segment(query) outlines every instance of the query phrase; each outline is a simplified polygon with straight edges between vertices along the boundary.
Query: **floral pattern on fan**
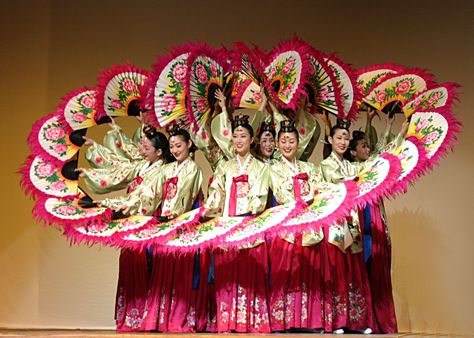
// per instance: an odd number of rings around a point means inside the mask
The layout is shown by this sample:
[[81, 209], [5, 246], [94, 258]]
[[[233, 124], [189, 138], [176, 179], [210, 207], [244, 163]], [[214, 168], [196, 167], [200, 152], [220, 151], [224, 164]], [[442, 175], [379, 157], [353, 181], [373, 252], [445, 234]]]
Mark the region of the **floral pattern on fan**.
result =
[[154, 107], [158, 122], [160, 126], [164, 127], [173, 121], [179, 118], [183, 118], [186, 114], [185, 93], [184, 86], [185, 86], [188, 69], [186, 62], [189, 53], [184, 53], [171, 60], [164, 68], [161, 72], [154, 89]]
[[217, 242], [216, 239], [225, 234], [232, 229], [240, 225], [247, 218], [243, 217], [227, 217], [225, 218], [215, 218], [207, 222], [201, 224], [193, 228], [185, 230], [175, 238], [167, 242], [166, 245], [170, 247], [174, 247], [194, 249], [204, 245], [210, 241]]
[[375, 86], [379, 83], [381, 79], [387, 75], [395, 74], [396, 71], [389, 69], [380, 69], [372, 71], [362, 74], [358, 77], [357, 84], [361, 92], [364, 96], [368, 94], [373, 88]]
[[114, 235], [121, 233], [126, 233], [140, 228], [146, 226], [147, 222], [153, 221], [153, 217], [134, 215], [126, 218], [114, 220], [110, 220], [108, 223], [96, 222], [82, 226], [76, 227], [75, 226], [74, 230], [82, 234], [95, 237], [100, 237], [109, 238]]
[[264, 232], [270, 230], [284, 221], [295, 208], [295, 203], [288, 203], [290, 204], [281, 205], [267, 210], [244, 223], [224, 239], [224, 243], [227, 245], [232, 243], [234, 245], [239, 245], [245, 242], [250, 242], [259, 237], [263, 237]]
[[76, 195], [78, 190], [77, 181], [72, 181], [67, 179], [62, 176], [60, 169], [37, 155], [31, 164], [30, 171], [30, 177], [33, 184], [37, 189], [45, 193], [45, 194], [60, 197]]
[[444, 117], [436, 113], [414, 113], [407, 135], [408, 136], [415, 136], [426, 149], [428, 158], [434, 154], [444, 139], [446, 135], [448, 124]]
[[410, 173], [412, 172], [415, 167], [418, 163], [419, 159], [419, 155], [418, 150], [415, 145], [410, 140], [406, 140], [398, 150], [398, 154], [396, 155], [400, 161], [401, 167], [401, 171], [400, 175], [398, 179], [399, 181], [406, 177]]
[[375, 188], [381, 184], [386, 177], [390, 169], [390, 163], [384, 158], [379, 157], [370, 163], [367, 163], [366, 170], [363, 170], [358, 176], [359, 178], [357, 182], [356, 182], [359, 189], [359, 196], [365, 195]]
[[197, 122], [197, 127], [202, 125], [207, 119], [208, 115], [213, 107], [210, 107], [209, 98], [209, 90], [214, 87], [222, 88], [223, 84], [223, 69], [218, 63], [209, 57], [205, 56], [198, 56], [192, 63], [191, 67], [190, 88], [190, 96], [191, 109], [193, 117], [193, 121]]
[[[289, 104], [293, 97], [300, 83], [301, 65], [301, 60], [298, 54], [293, 52], [284, 52], [265, 69], [265, 73], [270, 82], [272, 89], [276, 94], [279, 100], [285, 104]], [[277, 90], [272, 86], [278, 86]]]
[[64, 161], [69, 159], [76, 154], [79, 148], [71, 143], [68, 138], [69, 133], [63, 125], [59, 121], [58, 117], [54, 116], [46, 121], [42, 126], [38, 134], [38, 140], [42, 148], [50, 155], [57, 159]]
[[127, 115], [127, 110], [131, 102], [140, 98], [140, 93], [139, 89], [143, 84], [146, 76], [142, 74], [130, 72], [124, 72], [113, 77], [107, 84], [104, 95], [104, 108], [107, 114], [111, 116], [123, 116]]
[[82, 208], [77, 204], [78, 200], [76, 199], [62, 200], [55, 198], [51, 198], [46, 201], [45, 206], [46, 210], [54, 216], [63, 219], [75, 220], [85, 218], [94, 217], [103, 214], [106, 208]]
[[94, 90], [83, 90], [69, 100], [64, 108], [64, 116], [66, 120], [72, 129], [76, 130], [90, 127], [96, 124], [95, 120], [96, 110], [96, 100], [95, 96], [96, 94]]
[[405, 74], [403, 75], [395, 75], [386, 79], [385, 79], [366, 96], [364, 97], [364, 101], [377, 109], [381, 110], [390, 103], [395, 101], [399, 101], [403, 104], [409, 100], [418, 93], [426, 89], [426, 82], [424, 78], [415, 74]]
[[448, 89], [445, 87], [438, 87], [426, 91], [422, 93], [413, 99], [407, 102], [402, 109], [407, 117], [414, 113], [416, 111], [423, 111], [443, 106], [445, 105], [448, 99]]

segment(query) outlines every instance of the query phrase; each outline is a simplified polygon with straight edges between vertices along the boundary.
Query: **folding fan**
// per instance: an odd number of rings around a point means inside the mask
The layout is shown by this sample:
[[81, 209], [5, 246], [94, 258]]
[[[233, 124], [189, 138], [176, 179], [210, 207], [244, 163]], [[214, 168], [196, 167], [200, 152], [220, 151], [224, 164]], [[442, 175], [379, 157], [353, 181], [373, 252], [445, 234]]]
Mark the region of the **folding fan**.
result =
[[158, 125], [163, 128], [175, 120], [187, 120], [186, 101], [186, 79], [188, 75], [187, 60], [189, 53], [189, 48], [183, 47], [178, 48], [174, 48], [170, 54], [159, 58], [153, 66], [153, 70], [146, 83], [144, 90], [149, 91], [149, 95], [146, 96], [145, 101], [146, 107], [151, 108], [144, 113], [146, 120], [149, 115], [152, 120], [156, 120]]
[[217, 89], [223, 90], [224, 82], [224, 72], [222, 62], [215, 51], [206, 46], [201, 46], [192, 51], [189, 56], [187, 62], [189, 74], [187, 78], [187, 84], [186, 88], [187, 92], [188, 112], [195, 131], [201, 129], [208, 123], [216, 101], [214, 95]]
[[129, 65], [116, 65], [107, 71], [103, 72], [99, 75], [96, 91], [97, 111], [97, 120], [107, 116], [138, 116], [140, 113], [140, 87], [143, 86], [148, 75], [147, 71], [128, 64]]
[[62, 98], [62, 102], [56, 111], [58, 114], [62, 115], [72, 129], [77, 130], [88, 128], [97, 124], [96, 119], [96, 91], [93, 89], [89, 89], [79, 89], [74, 91]]
[[402, 72], [406, 69], [401, 66], [390, 64], [382, 64], [380, 65], [375, 65], [365, 68], [358, 70], [357, 75], [357, 84], [360, 92], [364, 97], [387, 76]]
[[193, 252], [199, 249], [209, 248], [211, 249], [217, 246], [219, 242], [219, 238], [225, 235], [230, 231], [242, 225], [249, 217], [217, 217], [199, 225], [186, 229], [186, 230], [165, 242], [163, 247], [159, 247], [156, 249], [171, 252], [178, 252], [182, 253], [187, 252]]
[[32, 130], [28, 138], [28, 142], [33, 153], [33, 154], [42, 156], [45, 160], [49, 159], [56, 164], [55, 165], [60, 166], [62, 162], [69, 160], [78, 152], [79, 147], [72, 143], [68, 136], [71, 134], [71, 129], [58, 114], [55, 113], [47, 116], [39, 120], [33, 125]]
[[367, 95], [363, 97], [363, 101], [378, 110], [386, 112], [385, 107], [402, 104], [410, 100], [419, 93], [426, 90], [429, 79], [429, 76], [418, 71], [409, 70], [405, 73], [386, 76], [381, 83], [373, 88]]
[[402, 110], [406, 117], [408, 117], [416, 111], [423, 111], [445, 106], [450, 107], [454, 99], [456, 99], [456, 92], [457, 84], [453, 83], [445, 83], [433, 88], [431, 88], [419, 94], [408, 101], [403, 105]]
[[436, 164], [441, 157], [445, 155], [447, 149], [452, 148], [454, 143], [457, 139], [457, 134], [460, 129], [460, 122], [455, 119], [452, 115], [439, 109], [434, 109], [426, 112], [417, 112], [412, 114], [409, 129], [407, 133], [407, 137], [413, 137], [417, 138], [426, 151], [426, 155], [430, 160], [430, 165]]
[[306, 74], [308, 70], [308, 62], [306, 56], [308, 49], [308, 45], [297, 39], [292, 39], [281, 43], [272, 51], [269, 59], [269, 63], [264, 70], [264, 74], [266, 77], [265, 87], [278, 105], [285, 109], [297, 110], [300, 98], [304, 93], [304, 86], [306, 82]]
[[312, 48], [307, 55], [309, 69], [307, 75], [307, 81], [315, 96], [314, 100], [317, 105], [332, 114], [337, 116], [339, 111], [342, 111], [342, 98], [340, 89], [337, 83], [334, 71], [327, 63], [321, 53]]
[[140, 230], [126, 236], [124, 236], [119, 240], [117, 240], [118, 245], [124, 248], [143, 249], [151, 245], [156, 246], [161, 246], [170, 236], [174, 236], [177, 232], [184, 228], [189, 228], [195, 225], [199, 216], [200, 209], [194, 209], [194, 210], [184, 213], [174, 219], [167, 222], [153, 224], [143, 228]]
[[348, 215], [350, 210], [353, 206], [352, 202], [357, 193], [357, 188], [354, 182], [349, 181], [337, 184], [323, 183], [318, 186], [318, 191], [312, 203], [281, 224], [277, 229], [278, 231], [289, 232], [300, 232], [310, 230], [318, 231], [322, 227], [327, 227], [339, 219]]
[[357, 115], [357, 103], [359, 99], [359, 93], [356, 87], [355, 73], [349, 66], [333, 55], [329, 55], [325, 57], [325, 60], [329, 66], [333, 69], [335, 76], [336, 82], [338, 83], [341, 94], [342, 100], [342, 111], [338, 111], [338, 117], [346, 119], [354, 119]]

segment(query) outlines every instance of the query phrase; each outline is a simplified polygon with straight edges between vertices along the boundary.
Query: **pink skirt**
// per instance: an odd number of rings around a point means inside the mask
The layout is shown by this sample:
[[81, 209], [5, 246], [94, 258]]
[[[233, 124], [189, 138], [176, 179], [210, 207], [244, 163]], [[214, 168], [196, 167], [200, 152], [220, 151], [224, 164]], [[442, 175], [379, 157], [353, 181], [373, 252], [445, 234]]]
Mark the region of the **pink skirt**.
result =
[[248, 249], [243, 249], [236, 251], [220, 251], [215, 253], [215, 280], [217, 311], [217, 332], [237, 332], [266, 333], [270, 332], [270, 326], [267, 300], [269, 295], [268, 290], [268, 257], [266, 244], [263, 243], [256, 247]]
[[[271, 291], [270, 300], [270, 319], [272, 331], [281, 331], [293, 328], [317, 329], [323, 327], [322, 312], [322, 290], [321, 251], [318, 244], [314, 246], [307, 246], [295, 245], [279, 237], [275, 237], [271, 241], [269, 251]], [[301, 237], [296, 239], [301, 241]]]
[[116, 299], [115, 317], [116, 321], [116, 327], [117, 331], [122, 332], [138, 331], [141, 329], [145, 312], [145, 306], [148, 290], [148, 270], [146, 254], [147, 253], [125, 249], [121, 251], [119, 262], [119, 275]]

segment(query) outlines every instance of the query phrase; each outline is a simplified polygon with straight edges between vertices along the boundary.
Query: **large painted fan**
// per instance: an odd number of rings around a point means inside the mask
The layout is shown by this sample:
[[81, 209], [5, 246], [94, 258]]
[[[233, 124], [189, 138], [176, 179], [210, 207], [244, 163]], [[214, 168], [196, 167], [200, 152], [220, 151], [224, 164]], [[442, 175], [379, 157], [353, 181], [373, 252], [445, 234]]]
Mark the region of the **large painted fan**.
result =
[[187, 84], [186, 88], [187, 92], [188, 112], [195, 131], [202, 129], [209, 121], [211, 114], [214, 110], [214, 106], [216, 102], [214, 95], [217, 89], [223, 90], [224, 84], [224, 71], [222, 57], [216, 51], [205, 45], [194, 48], [190, 54], [187, 61], [189, 75], [187, 78]]
[[295, 110], [298, 108], [300, 98], [304, 93], [304, 87], [306, 82], [308, 67], [308, 62], [306, 56], [308, 52], [308, 48], [307, 44], [297, 39], [292, 39], [281, 43], [272, 51], [269, 59], [269, 63], [265, 68], [264, 72], [266, 77], [265, 87], [278, 105], [283, 108]]
[[104, 220], [99, 222], [92, 222], [84, 224], [75, 223], [74, 226], [68, 228], [66, 234], [75, 244], [83, 241], [89, 244], [93, 244], [100, 243], [112, 246], [114, 246], [123, 236], [149, 226], [155, 223], [156, 219], [150, 216], [135, 215], [124, 218]]
[[143, 88], [142, 94], [145, 109], [144, 117], [147, 122], [156, 122], [150, 124], [164, 128], [175, 120], [187, 120], [186, 101], [186, 79], [188, 74], [187, 61], [191, 47], [188, 46], [173, 48], [168, 55], [160, 57], [153, 66], [153, 70], [147, 80]]
[[183, 213], [183, 214], [168, 222], [152, 224], [133, 233], [122, 237], [121, 239], [116, 241], [118, 245], [124, 248], [130, 248], [138, 250], [142, 250], [151, 245], [155, 248], [161, 247], [170, 237], [175, 235], [185, 227], [184, 231], [198, 224], [200, 209], [196, 209], [189, 212]]
[[[22, 177], [21, 184], [24, 190], [34, 198], [38, 198], [42, 196], [65, 198], [70, 198], [76, 196], [78, 193], [78, 188], [77, 179], [69, 179], [65, 177], [62, 170], [64, 167], [58, 165], [45, 158], [40, 155], [35, 156], [31, 155], [21, 170]], [[69, 162], [69, 164], [74, 164], [74, 162]]]
[[294, 214], [299, 206], [295, 203], [291, 203], [282, 205], [266, 210], [261, 214], [252, 218], [250, 218], [240, 226], [236, 228], [227, 235], [222, 238], [222, 244], [226, 247], [237, 247], [249, 244], [264, 237], [265, 233], [270, 233], [275, 232], [279, 225]]
[[338, 111], [338, 118], [349, 119], [355, 119], [358, 111], [357, 107], [357, 103], [359, 99], [359, 92], [356, 86], [356, 78], [355, 71], [347, 64], [332, 54], [325, 57], [325, 60], [329, 66], [333, 69], [336, 81], [338, 83], [341, 94], [342, 102], [342, 111]]
[[375, 65], [361, 69], [357, 71], [357, 83], [359, 90], [363, 97], [369, 94], [372, 90], [375, 87], [383, 81], [387, 76], [403, 72], [405, 68], [401, 66], [392, 64], [383, 64], [379, 65]]
[[454, 144], [457, 139], [457, 135], [460, 131], [461, 123], [454, 118], [448, 111], [439, 108], [423, 112], [417, 112], [412, 114], [409, 129], [407, 133], [407, 137], [415, 137], [426, 150], [426, 157], [430, 160], [429, 165], [431, 166], [438, 163], [439, 159], [445, 155], [448, 149], [452, 149]]
[[[308, 93], [308, 95], [314, 95], [314, 99], [308, 99], [313, 102], [318, 106], [330, 113], [337, 116], [339, 112], [343, 110], [342, 103], [342, 98], [340, 89], [336, 79], [334, 70], [330, 67], [324, 59], [324, 56], [318, 51], [313, 48], [312, 47], [307, 55], [308, 65], [307, 82], [311, 89], [312, 93]], [[312, 109], [313, 115], [316, 111], [316, 109]], [[316, 108], [316, 107], [313, 103], [313, 107]]]
[[44, 159], [55, 163], [59, 165], [75, 156], [79, 149], [79, 147], [72, 142], [69, 137], [72, 131], [70, 126], [56, 113], [46, 116], [35, 123], [28, 137], [28, 142], [33, 153], [39, 155]]
[[347, 181], [339, 184], [323, 183], [318, 184], [318, 193], [315, 197], [313, 202], [305, 208], [294, 214], [285, 221], [281, 223], [277, 230], [281, 232], [294, 232], [294, 233], [312, 230], [317, 231], [322, 227], [327, 227], [339, 219], [348, 215], [353, 205], [353, 200], [357, 194], [358, 190], [354, 181]]
[[366, 161], [363, 168], [356, 178], [359, 191], [354, 201], [354, 206], [363, 207], [367, 204], [377, 201], [381, 197], [383, 197], [389, 194], [390, 190], [396, 182], [401, 172], [401, 166], [399, 158], [387, 152]]
[[41, 198], [36, 204], [33, 210], [33, 214], [35, 218], [48, 224], [58, 225], [67, 233], [71, 228], [93, 224], [102, 223], [111, 218], [111, 213], [110, 209], [104, 208], [84, 208], [80, 206], [80, 200], [87, 195], [80, 189], [78, 196], [72, 199], [50, 198]]
[[408, 101], [403, 105], [402, 110], [406, 117], [408, 117], [416, 111], [424, 111], [432, 109], [441, 107], [445, 107], [450, 108], [452, 103], [456, 98], [456, 90], [458, 85], [454, 83], [443, 83], [438, 86], [429, 89], [419, 94]]
[[363, 97], [363, 101], [369, 105], [381, 111], [388, 113], [401, 113], [401, 109], [398, 108], [419, 93], [426, 90], [431, 78], [429, 75], [417, 70], [409, 70], [401, 74], [387, 75], [381, 83], [373, 88], [367, 95]]
[[208, 221], [187, 229], [163, 243], [163, 246], [158, 246], [153, 248], [161, 251], [172, 252], [178, 252], [182, 253], [189, 252], [194, 252], [200, 249], [208, 248], [212, 249], [218, 246], [220, 239], [234, 229], [242, 225], [249, 217], [218, 217]]
[[232, 52], [232, 70], [234, 73], [234, 84], [232, 90], [233, 105], [238, 108], [243, 108], [258, 109], [262, 101], [260, 93], [264, 81], [262, 76], [263, 71], [262, 66], [265, 59], [265, 53], [257, 48], [251, 49], [243, 43], [239, 42], [233, 45], [235, 49]]
[[144, 85], [148, 75], [147, 71], [128, 64], [129, 65], [115, 65], [110, 69], [101, 73], [98, 79], [98, 83], [96, 89], [97, 111], [97, 121], [106, 116], [136, 116], [140, 115], [140, 87]]

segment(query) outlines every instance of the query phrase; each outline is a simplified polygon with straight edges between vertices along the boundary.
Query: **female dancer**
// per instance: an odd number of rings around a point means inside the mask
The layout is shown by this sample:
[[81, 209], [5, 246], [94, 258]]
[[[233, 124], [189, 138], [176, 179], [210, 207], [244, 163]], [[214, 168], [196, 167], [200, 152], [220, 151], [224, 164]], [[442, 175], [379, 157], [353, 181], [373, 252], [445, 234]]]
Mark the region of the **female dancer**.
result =
[[[377, 326], [376, 332], [387, 333], [397, 333], [397, 328], [396, 317], [392, 293], [391, 274], [391, 242], [383, 200], [382, 198], [378, 202], [369, 204], [363, 209], [359, 210], [359, 215], [361, 230], [364, 236], [364, 256], [368, 273], [374, 310], [374, 314]], [[354, 131], [352, 140], [350, 141], [349, 148], [352, 160], [357, 163], [363, 163], [370, 157], [370, 151], [365, 133]], [[377, 143], [376, 149], [381, 150], [387, 145], [387, 140], [390, 133], [394, 118], [389, 118], [387, 114], [386, 128], [381, 138], [381, 142]], [[405, 121], [400, 132], [393, 142], [394, 147], [398, 147], [403, 140], [409, 124]]]
[[[141, 153], [144, 159], [135, 163], [131, 166], [126, 160], [122, 167], [121, 162], [113, 162], [114, 168], [94, 169], [80, 169], [81, 173], [92, 192], [97, 184], [102, 188], [97, 193], [109, 190], [118, 190], [124, 183], [128, 183], [127, 195], [122, 197], [107, 199], [95, 202], [100, 206], [109, 207], [115, 211], [115, 217], [122, 217], [126, 214], [134, 215], [135, 214], [152, 215], [160, 204], [162, 198], [156, 191], [161, 187], [160, 182], [162, 165], [166, 159], [170, 159], [168, 141], [162, 133], [157, 132], [154, 128], [149, 127], [144, 130], [145, 137], [142, 143]], [[123, 249], [120, 256], [119, 265], [119, 276], [116, 303], [116, 326], [118, 331], [136, 331], [140, 329], [145, 312], [145, 302], [148, 290], [148, 281], [149, 277], [146, 253], [142, 252]], [[91, 153], [101, 148], [94, 146]], [[107, 181], [107, 174], [114, 178]], [[101, 176], [102, 182], [96, 178]]]
[[[217, 332], [270, 332], [267, 301], [268, 291], [268, 261], [266, 245], [264, 241], [258, 241], [238, 250], [232, 251], [221, 250], [215, 253], [215, 282], [217, 306]], [[216, 170], [213, 181], [209, 189], [209, 196], [205, 205], [205, 215], [210, 216], [234, 216], [253, 215], [262, 212], [266, 206], [268, 191], [268, 166], [251, 155], [250, 150], [253, 134], [253, 130], [248, 121], [248, 116], [236, 116], [232, 121], [232, 142], [237, 153], [235, 158], [220, 164]]]
[[[291, 329], [317, 329], [323, 327], [321, 316], [321, 298], [322, 294], [320, 249], [318, 244], [323, 238], [322, 231], [273, 238], [269, 247], [269, 258], [271, 270], [270, 277], [271, 282], [270, 315], [272, 331], [279, 331]], [[320, 178], [317, 168], [311, 163], [296, 160], [296, 153], [298, 148], [299, 136], [293, 121], [282, 121], [278, 137], [278, 146], [283, 157], [271, 166], [270, 175], [270, 185], [278, 205], [298, 201], [311, 202], [317, 192], [317, 184]]]
[[[354, 210], [349, 217], [332, 225], [329, 229], [324, 231], [324, 236], [331, 245], [327, 246], [329, 259], [325, 264], [328, 268], [329, 274], [325, 273], [324, 293], [325, 331], [339, 333], [343, 333], [345, 329], [367, 333], [371, 333], [374, 326], [370, 290], [367, 273], [362, 254], [363, 248], [361, 238], [357, 211]], [[331, 128], [329, 139], [332, 149], [331, 154], [320, 163], [320, 169], [323, 180], [333, 183], [338, 183], [356, 176], [358, 172], [358, 168], [342, 157], [349, 145], [349, 122], [344, 120], [338, 120], [336, 125]]]
[[[204, 316], [198, 312], [206, 309], [196, 309], [196, 292], [193, 287], [194, 254], [175, 256], [170, 254], [156, 253], [153, 257], [153, 266], [150, 281], [150, 288], [145, 309], [146, 316], [141, 329], [145, 331], [182, 332], [191, 332], [204, 329], [207, 323], [197, 323], [197, 319]], [[175, 126], [168, 130], [170, 136], [169, 143], [171, 153], [177, 161], [163, 166], [161, 173], [163, 189], [161, 195], [161, 204], [156, 214], [161, 221], [172, 219], [187, 211], [191, 210], [201, 190], [202, 177], [201, 170], [191, 158], [189, 153], [193, 151], [193, 146], [188, 132]]]

